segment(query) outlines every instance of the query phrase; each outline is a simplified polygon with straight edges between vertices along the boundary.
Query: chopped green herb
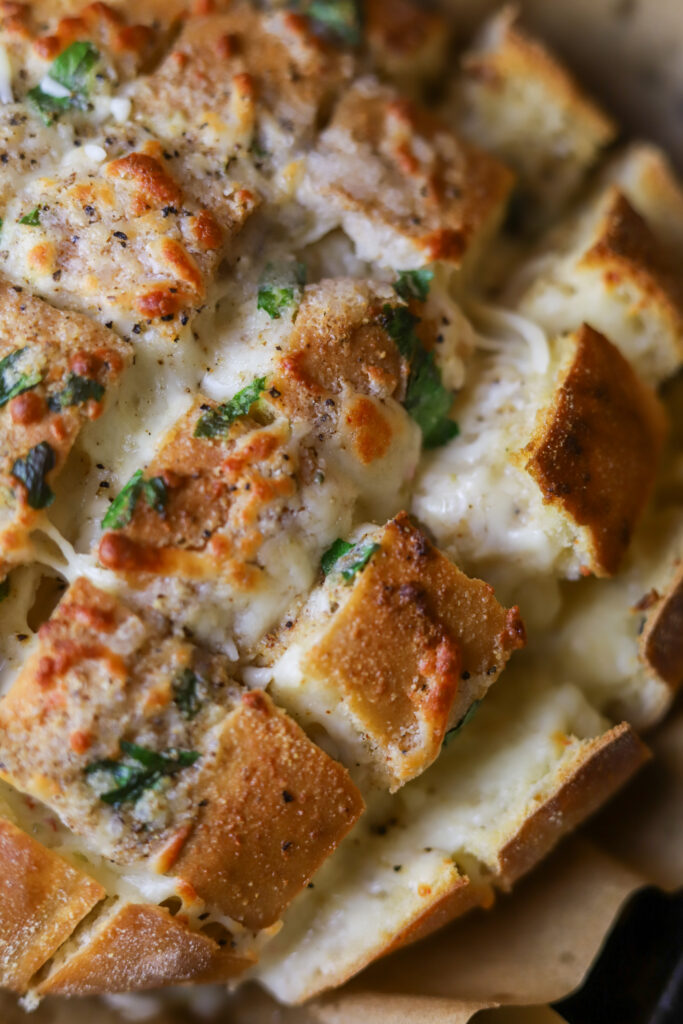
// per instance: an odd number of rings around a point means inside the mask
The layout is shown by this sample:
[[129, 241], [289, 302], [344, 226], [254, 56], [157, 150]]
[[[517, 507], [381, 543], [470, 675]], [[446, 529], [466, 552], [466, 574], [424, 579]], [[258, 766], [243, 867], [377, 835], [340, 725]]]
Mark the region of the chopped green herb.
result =
[[321, 566], [324, 576], [329, 575], [337, 561], [344, 555], [353, 549], [353, 545], [341, 539], [337, 539], [323, 555], [321, 561]]
[[198, 676], [187, 667], [176, 677], [173, 683], [174, 702], [186, 719], [191, 720], [201, 711], [202, 702], [198, 694], [197, 689], [200, 680]]
[[359, 0], [312, 0], [305, 8], [306, 12], [316, 25], [340, 42], [348, 46], [355, 47], [360, 45], [362, 38], [362, 22], [361, 9]]
[[12, 476], [24, 484], [27, 492], [27, 500], [30, 507], [39, 510], [46, 508], [53, 502], [55, 495], [45, 481], [46, 475], [56, 466], [56, 458], [52, 447], [46, 442], [42, 442], [36, 446], [30, 449], [25, 458], [16, 460], [11, 471]]
[[49, 408], [53, 411], [59, 411], [65, 408], [82, 404], [91, 399], [100, 402], [106, 389], [95, 380], [72, 373], [70, 373], [67, 379], [63, 390], [50, 397], [48, 401]]
[[40, 207], [36, 207], [29, 213], [20, 218], [19, 223], [23, 225], [36, 226], [40, 225]]
[[4, 222], [4, 220], [1, 216], [0, 218], [0, 230], [2, 229]]
[[162, 477], [155, 477], [148, 480], [143, 479], [143, 470], [137, 470], [125, 485], [110, 506], [101, 524], [104, 529], [121, 529], [131, 522], [139, 498], [144, 495], [149, 507], [159, 514], [163, 513], [168, 499], [168, 493], [166, 485]]
[[474, 717], [481, 703], [481, 699], [472, 703], [465, 714], [455, 726], [446, 733], [443, 743], [443, 747], [446, 747]]
[[406, 307], [393, 307], [385, 305], [383, 311], [383, 322], [387, 331], [410, 366], [410, 371], [404, 404], [406, 409], [422, 430], [424, 447], [429, 449], [441, 446], [458, 434], [458, 426], [449, 416], [453, 403], [453, 395], [442, 383], [441, 373], [435, 361], [433, 353], [425, 349], [416, 333], [415, 328], [419, 321]]
[[9, 354], [0, 361], [0, 407], [4, 405], [18, 395], [34, 387], [42, 381], [42, 375], [39, 371], [27, 374], [20, 372], [17, 364], [21, 361], [22, 356], [27, 350], [27, 346]]
[[341, 571], [343, 579], [348, 583], [352, 581], [355, 576], [365, 568], [372, 557], [380, 548], [379, 543], [371, 543], [356, 550], [356, 553], [349, 555], [349, 560], [345, 559], [343, 567]]
[[412, 298], [417, 299], [423, 302], [428, 298], [431, 283], [434, 277], [434, 271], [429, 268], [414, 269], [416, 270], [402, 271], [399, 274], [398, 279], [394, 285], [394, 289], [400, 297], [407, 301]]
[[10, 593], [10, 581], [7, 575], [0, 583], [0, 602], [4, 601], [8, 597]]
[[30, 103], [37, 109], [46, 125], [51, 125], [58, 114], [73, 108], [85, 110], [92, 79], [91, 73], [100, 57], [99, 51], [89, 41], [77, 41], [66, 48], [52, 64], [48, 73], [49, 78], [70, 92], [68, 96], [55, 96], [43, 90], [40, 84], [29, 91], [27, 97]]
[[165, 777], [171, 777], [185, 768], [193, 765], [200, 757], [199, 752], [172, 748], [160, 753], [132, 743], [121, 741], [120, 746], [122, 753], [128, 757], [129, 761], [102, 760], [88, 765], [85, 770], [86, 777], [102, 773], [110, 777], [112, 788], [100, 794], [100, 800], [116, 808], [125, 803], [135, 803], [147, 790], [159, 788]]
[[266, 311], [272, 319], [279, 319], [285, 310], [292, 306], [298, 307], [301, 297], [301, 291], [306, 282], [307, 273], [305, 265], [299, 261], [279, 264], [268, 264], [266, 268], [258, 290], [257, 309]]
[[258, 378], [241, 390], [229, 401], [204, 413], [198, 420], [193, 435], [198, 438], [209, 438], [225, 435], [234, 421], [240, 417], [248, 414], [251, 407], [259, 398], [266, 386], [266, 378]]

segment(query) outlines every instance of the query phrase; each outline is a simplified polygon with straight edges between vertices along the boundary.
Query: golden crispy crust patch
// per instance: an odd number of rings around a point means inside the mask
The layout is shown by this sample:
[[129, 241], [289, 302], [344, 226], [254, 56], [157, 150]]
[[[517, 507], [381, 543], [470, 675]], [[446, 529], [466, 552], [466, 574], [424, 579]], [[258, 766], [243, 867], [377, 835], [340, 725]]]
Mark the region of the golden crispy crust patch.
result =
[[310, 742], [294, 722], [276, 708], [265, 694], [254, 692], [244, 695], [241, 706], [227, 719], [222, 729], [218, 754], [193, 833], [172, 868], [172, 873], [188, 882], [203, 900], [251, 928], [263, 928], [274, 923], [360, 816], [365, 805], [345, 770]]
[[96, 928], [87, 942], [53, 970], [38, 986], [39, 995], [82, 996], [153, 989], [167, 985], [204, 981], [218, 971], [222, 981], [237, 976], [251, 964], [249, 960], [225, 952], [208, 936], [190, 930], [181, 915], [174, 917], [164, 908], [150, 905], [126, 904]]
[[393, 789], [422, 772], [438, 755], [447, 727], [462, 717], [474, 698], [479, 699], [500, 674], [512, 652], [526, 642], [518, 609], [506, 610], [496, 600], [490, 585], [467, 577], [435, 548], [404, 513], [388, 524], [375, 541], [381, 545], [357, 579], [352, 595], [332, 618], [324, 634], [302, 658], [303, 675], [337, 689], [350, 712], [386, 756]]
[[649, 616], [640, 639], [640, 654], [647, 667], [673, 689], [677, 689], [683, 682], [683, 566], [680, 566], [666, 592], [656, 604]]
[[545, 502], [554, 505], [573, 520], [583, 536], [589, 558], [588, 569], [601, 577], [615, 573], [629, 544], [631, 535], [653, 486], [666, 429], [664, 413], [654, 394], [641, 382], [620, 352], [604, 337], [586, 325], [567, 340], [567, 357], [552, 404], [539, 414], [534, 437], [518, 457], [542, 490]]
[[364, 17], [363, 32], [372, 60], [381, 72], [407, 89], [414, 88], [416, 76], [421, 80], [433, 80], [443, 73], [451, 32], [448, 20], [435, 9], [425, 9], [421, 3], [414, 0], [364, 0], [363, 9]]
[[19, 992], [24, 992], [31, 978], [69, 937], [78, 924], [106, 894], [98, 883], [73, 867], [5, 819], [0, 819], [0, 938], [0, 984]]

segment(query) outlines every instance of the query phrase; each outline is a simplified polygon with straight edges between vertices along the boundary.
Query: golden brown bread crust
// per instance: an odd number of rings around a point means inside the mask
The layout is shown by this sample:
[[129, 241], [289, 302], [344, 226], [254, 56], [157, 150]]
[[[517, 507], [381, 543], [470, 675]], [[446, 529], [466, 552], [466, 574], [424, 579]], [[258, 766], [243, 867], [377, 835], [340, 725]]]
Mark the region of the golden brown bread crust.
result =
[[240, 974], [250, 965], [250, 960], [224, 951], [209, 937], [190, 929], [181, 915], [174, 917], [163, 907], [128, 903], [96, 925], [92, 934], [84, 944], [53, 969], [38, 985], [37, 992], [42, 995], [81, 996], [152, 989], [168, 985], [219, 979], [227, 980]]
[[252, 692], [245, 695], [240, 706], [223, 724], [215, 765], [194, 830], [171, 869], [173, 874], [184, 879], [206, 902], [251, 928], [263, 928], [273, 924], [359, 817], [365, 805], [345, 770], [311, 743], [293, 721], [277, 709], [264, 693]]
[[683, 284], [677, 268], [666, 249], [652, 232], [646, 221], [634, 208], [618, 188], [611, 188], [607, 194], [600, 224], [597, 229], [597, 241], [582, 257], [578, 267], [598, 270], [602, 275], [607, 292], [619, 292], [622, 282], [633, 282], [643, 294], [646, 302], [655, 304], [668, 324], [679, 345], [679, 360], [683, 361]]
[[415, 90], [416, 77], [420, 85], [437, 78], [443, 73], [451, 35], [451, 24], [437, 9], [426, 9], [419, 0], [363, 0], [363, 35], [374, 64], [382, 73], [408, 91]]
[[[132, 358], [132, 350], [114, 334], [84, 316], [60, 312], [22, 288], [0, 279], [0, 360], [20, 354], [17, 368], [37, 383], [18, 394], [0, 408], [0, 482], [2, 486], [1, 505], [9, 504], [14, 513], [12, 522], [0, 530], [0, 576], [13, 566], [31, 558], [30, 531], [41, 516], [41, 510], [33, 507], [25, 485], [13, 472], [17, 460], [25, 460], [30, 450], [40, 445], [50, 445], [52, 467], [43, 476], [48, 486], [54, 483], [84, 422], [97, 419], [101, 415], [108, 393]], [[99, 398], [66, 399], [63, 406], [60, 397], [75, 376], [97, 391]]]
[[106, 894], [101, 886], [5, 819], [0, 818], [0, 946], [0, 984], [20, 993], [25, 992], [31, 978], [68, 938], [79, 923]]
[[542, 490], [545, 502], [555, 505], [576, 524], [584, 538], [582, 545], [589, 553], [588, 569], [599, 576], [614, 575], [628, 546], [634, 528], [653, 487], [666, 430], [664, 412], [654, 394], [636, 376], [630, 364], [607, 339], [586, 325], [566, 340], [567, 354], [552, 404], [540, 412], [533, 437], [518, 458]]
[[649, 614], [639, 642], [640, 656], [649, 670], [661, 679], [672, 689], [676, 689], [683, 684], [683, 564], [676, 572], [670, 585]]
[[[318, 158], [311, 163], [311, 181], [317, 197], [340, 211], [358, 215], [367, 230], [399, 247], [404, 264], [410, 250], [413, 266], [437, 260], [460, 266], [472, 245], [489, 232], [501, 213], [512, 186], [512, 176], [503, 165], [470, 144], [460, 140], [438, 119], [393, 91], [366, 81], [351, 87], [339, 102], [328, 128], [318, 142]], [[351, 153], [358, 157], [353, 176], [349, 176], [347, 161]], [[383, 261], [391, 261], [390, 251], [386, 251]], [[364, 176], [370, 172], [370, 189]]]
[[386, 759], [391, 789], [395, 789], [423, 771], [438, 755], [448, 726], [461, 718], [474, 699], [479, 699], [500, 674], [513, 651], [524, 645], [525, 635], [518, 608], [506, 610], [497, 601], [490, 585], [468, 578], [430, 543], [424, 533], [402, 512], [373, 539], [381, 546], [355, 580], [352, 594], [333, 617], [324, 633], [302, 657], [302, 672], [314, 689], [317, 680], [326, 688], [334, 688], [360, 727], [381, 749]]
[[[469, 878], [458, 875], [451, 886], [434, 892], [434, 902], [425, 908], [419, 916], [394, 937], [391, 943], [384, 951], [373, 958], [373, 960], [396, 951], [404, 946], [412, 944], [425, 938], [475, 907], [491, 907], [494, 897], [491, 889], [480, 885], [474, 886]], [[453, 867], [454, 875], [458, 872]]]
[[528, 817], [515, 836], [499, 851], [497, 883], [506, 888], [510, 886], [548, 853], [560, 838], [588, 817], [637, 771], [650, 756], [650, 752], [627, 723], [622, 723], [586, 744], [582, 744], [573, 760], [565, 765], [557, 792]]

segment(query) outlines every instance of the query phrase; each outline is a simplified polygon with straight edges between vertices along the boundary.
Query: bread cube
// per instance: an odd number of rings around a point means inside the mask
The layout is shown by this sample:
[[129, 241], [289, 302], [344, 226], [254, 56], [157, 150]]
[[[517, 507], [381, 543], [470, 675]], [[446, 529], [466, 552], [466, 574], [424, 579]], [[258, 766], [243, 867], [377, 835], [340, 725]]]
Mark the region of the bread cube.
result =
[[508, 6], [487, 22], [463, 60], [461, 77], [456, 84], [458, 123], [465, 136], [510, 166], [519, 177], [522, 196], [531, 199], [532, 205], [527, 202], [527, 224], [531, 225], [558, 212], [572, 196], [603, 149], [617, 135], [614, 123], [583, 91], [570, 73], [546, 47], [519, 26], [515, 9]]
[[285, 628], [283, 656], [274, 665], [271, 692], [309, 730], [322, 729], [342, 753], [342, 760], [370, 784], [394, 791], [425, 770], [437, 757], [448, 729], [456, 726], [496, 680], [513, 651], [525, 644], [524, 628], [517, 607], [507, 611], [496, 600], [491, 586], [468, 578], [441, 554], [404, 513], [381, 529], [367, 533], [329, 569], [325, 584], [312, 594], [293, 628]]
[[449, 21], [437, 9], [412, 0], [363, 0], [363, 38], [374, 68], [408, 94], [420, 92], [427, 83], [437, 80], [443, 72], [447, 61], [451, 32]]
[[[569, 217], [541, 247], [538, 270], [530, 284], [525, 283], [518, 295], [514, 280], [511, 286], [511, 296], [517, 309], [552, 334], [577, 328], [583, 322], [606, 334], [634, 365], [638, 373], [654, 387], [675, 373], [683, 361], [683, 291], [677, 269], [666, 247], [654, 235], [646, 222], [617, 188], [610, 188]], [[521, 280], [528, 277], [522, 267]]]
[[511, 174], [493, 158], [455, 136], [445, 123], [370, 78], [358, 81], [344, 93], [308, 161], [307, 176], [298, 197], [330, 227], [340, 225], [353, 241], [360, 258], [397, 270], [416, 268], [437, 260], [459, 269], [467, 259], [470, 264], [499, 224], [512, 184]]

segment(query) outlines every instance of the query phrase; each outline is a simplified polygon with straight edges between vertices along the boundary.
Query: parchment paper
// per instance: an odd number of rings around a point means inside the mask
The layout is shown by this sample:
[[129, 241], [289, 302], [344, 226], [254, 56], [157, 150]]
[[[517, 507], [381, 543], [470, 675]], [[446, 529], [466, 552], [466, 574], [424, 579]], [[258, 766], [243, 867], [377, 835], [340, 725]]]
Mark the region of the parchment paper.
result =
[[[655, 884], [671, 891], [683, 885], [683, 701], [648, 741], [656, 756], [638, 777], [583, 833], [566, 842], [510, 895], [501, 897], [493, 911], [477, 911], [422, 943], [375, 964], [343, 988], [303, 1008], [283, 1009], [254, 987], [243, 988], [223, 1009], [212, 1013], [209, 995], [204, 1019], [227, 1024], [464, 1024], [477, 1014], [477, 1024], [556, 1024], [561, 1019], [545, 1005], [566, 995], [580, 985], [626, 899], [644, 885]], [[683, 3], [673, 0], [521, 0], [527, 21], [544, 35], [632, 133], [652, 138], [665, 145], [683, 170]], [[48, 1000], [28, 1019], [12, 997], [0, 994], [1, 1024], [121, 1024], [118, 1011], [97, 1001]], [[490, 11], [501, 5], [497, 0], [452, 0], [464, 36]], [[182, 1005], [145, 1018], [153, 1024], [179, 1024], [191, 1018]]]

